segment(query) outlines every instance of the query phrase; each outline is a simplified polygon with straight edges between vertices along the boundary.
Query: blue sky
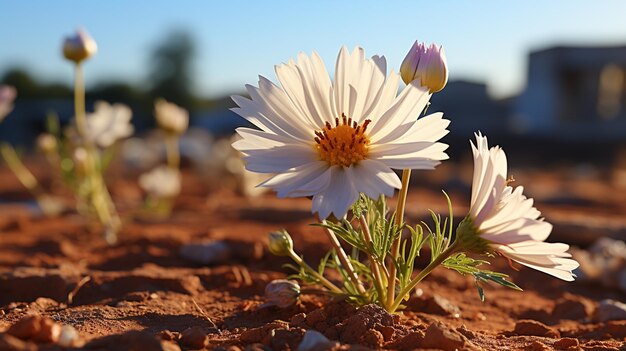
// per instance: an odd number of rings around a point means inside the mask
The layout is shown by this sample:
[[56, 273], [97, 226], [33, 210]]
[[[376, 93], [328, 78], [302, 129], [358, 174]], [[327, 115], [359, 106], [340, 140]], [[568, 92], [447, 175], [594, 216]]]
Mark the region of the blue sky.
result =
[[496, 96], [506, 96], [521, 90], [525, 80], [527, 51], [557, 44], [596, 45], [626, 44], [626, 1], [486, 1], [333, 1], [329, 0], [307, 1], [213, 1], [109, 0], [105, 1], [26, 0], [0, 2], [0, 73], [16, 65], [27, 67], [45, 80], [71, 81], [71, 68], [60, 56], [60, 42], [78, 26], [84, 26], [98, 42], [100, 53], [86, 64], [87, 76], [91, 80], [119, 78], [139, 83], [144, 82], [150, 48], [160, 41], [170, 29], [184, 28], [192, 32], [199, 49], [195, 64], [195, 87], [200, 94], [214, 96], [241, 90], [244, 83], [256, 83], [258, 73], [274, 79], [273, 65], [295, 56], [299, 51], [317, 51], [331, 68], [341, 45], [364, 47], [368, 55], [381, 54], [386, 56], [391, 68], [398, 68], [406, 52], [415, 39], [443, 44], [446, 51], [452, 79], [484, 80], [489, 84], [490, 92]]

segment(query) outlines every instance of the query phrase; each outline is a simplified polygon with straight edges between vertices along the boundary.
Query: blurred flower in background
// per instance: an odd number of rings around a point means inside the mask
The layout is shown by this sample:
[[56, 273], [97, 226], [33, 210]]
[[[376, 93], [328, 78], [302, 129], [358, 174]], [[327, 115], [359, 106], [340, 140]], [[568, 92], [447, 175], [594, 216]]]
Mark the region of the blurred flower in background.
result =
[[95, 109], [93, 113], [88, 114], [87, 119], [87, 138], [97, 145], [104, 148], [109, 147], [118, 140], [132, 135], [134, 130], [133, 126], [130, 122], [132, 115], [131, 109], [126, 105], [118, 103], [112, 105], [103, 101], [99, 101], [95, 103]]
[[180, 193], [181, 187], [181, 179], [180, 172], [176, 169], [163, 165], [141, 175], [139, 179], [139, 183], [142, 189], [151, 196], [158, 199], [167, 199], [175, 197]]
[[158, 125], [161, 129], [167, 133], [179, 135], [186, 131], [189, 123], [189, 114], [187, 110], [173, 103], [169, 102], [161, 98], [155, 101], [155, 107], [154, 111]]
[[11, 86], [5, 85], [0, 85], [0, 123], [13, 109], [13, 101], [15, 100], [17, 93], [15, 88]]

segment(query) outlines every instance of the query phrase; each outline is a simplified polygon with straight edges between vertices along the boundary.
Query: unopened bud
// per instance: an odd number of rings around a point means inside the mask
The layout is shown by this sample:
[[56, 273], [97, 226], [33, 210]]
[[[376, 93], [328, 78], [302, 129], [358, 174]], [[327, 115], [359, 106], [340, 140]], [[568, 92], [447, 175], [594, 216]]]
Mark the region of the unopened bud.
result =
[[189, 121], [189, 115], [187, 110], [173, 103], [171, 103], [163, 99], [157, 99], [155, 102], [155, 115], [158, 125], [167, 133], [179, 135], [184, 133], [188, 127]]
[[422, 43], [416, 41], [410, 49], [402, 63], [400, 70], [401, 76], [403, 80], [407, 85], [413, 81], [419, 79], [419, 84], [424, 87], [428, 88], [431, 93], [437, 92], [443, 89], [447, 83], [448, 77], [448, 72], [445, 54], [442, 46], [438, 47], [433, 43], [428, 47]]
[[37, 145], [41, 151], [42, 151], [47, 154], [55, 152], [57, 148], [57, 142], [56, 138], [52, 135], [48, 133], [44, 133], [40, 135], [39, 135], [37, 139]]
[[293, 242], [290, 236], [285, 230], [277, 232], [271, 232], [269, 235], [269, 251], [273, 254], [279, 256], [287, 256], [293, 249]]
[[76, 63], [80, 63], [84, 60], [89, 58], [97, 53], [97, 45], [93, 38], [88, 33], [82, 29], [78, 29], [76, 33], [72, 36], [65, 38], [63, 45], [63, 54], [65, 58]]
[[266, 285], [265, 294], [266, 299], [272, 304], [280, 308], [286, 308], [296, 303], [300, 295], [300, 287], [297, 282], [289, 280], [280, 279], [278, 280], [274, 280]]

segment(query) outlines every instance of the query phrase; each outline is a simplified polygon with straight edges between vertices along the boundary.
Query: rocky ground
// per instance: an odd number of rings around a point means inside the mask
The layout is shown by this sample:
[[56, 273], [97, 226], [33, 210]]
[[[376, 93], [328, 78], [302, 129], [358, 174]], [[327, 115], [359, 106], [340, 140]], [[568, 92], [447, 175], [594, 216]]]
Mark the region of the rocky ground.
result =
[[[262, 295], [269, 280], [286, 277], [285, 259], [271, 256], [265, 248], [267, 232], [285, 227], [294, 237], [296, 251], [304, 253], [306, 260], [316, 262], [330, 246], [320, 229], [311, 226], [310, 203], [307, 199], [280, 200], [269, 194], [249, 200], [226, 189], [213, 190], [189, 172], [184, 174], [184, 190], [170, 219], [160, 220], [130, 216], [141, 196], [135, 184], [123, 177], [112, 177], [113, 190], [126, 221], [118, 245], [107, 246], [93, 227], [71, 211], [56, 219], [39, 216], [25, 202], [29, 197], [6, 170], [0, 170], [0, 195], [11, 202], [0, 204], [0, 331], [0, 350], [56, 350], [66, 348], [97, 350], [185, 350], [208, 349], [236, 350], [415, 349], [470, 350], [626, 350], [626, 305], [626, 272], [619, 241], [598, 244], [591, 250], [574, 250], [584, 264], [578, 282], [566, 283], [526, 268], [512, 267], [497, 258], [493, 268], [508, 272], [524, 293], [496, 286], [485, 287], [486, 301], [481, 302], [471, 279], [439, 268], [420, 285], [402, 314], [390, 315], [374, 305], [357, 308], [344, 302], [306, 295], [297, 305], [284, 309], [266, 305]], [[602, 236], [624, 239], [626, 231], [626, 191], [610, 182], [537, 171], [515, 175], [518, 182], [527, 185], [528, 194], [538, 198], [538, 206], [555, 226], [554, 237], [586, 248]], [[466, 211], [468, 189], [463, 179], [450, 179], [443, 183], [417, 175], [418, 186], [409, 196], [408, 218], [413, 221], [424, 218], [426, 207], [445, 212], [446, 204], [437, 187], [426, 191], [428, 185], [443, 186], [451, 192], [458, 218]], [[208, 245], [210, 252], [189, 250], [189, 244]], [[459, 170], [443, 168], [438, 175], [454, 174]]]

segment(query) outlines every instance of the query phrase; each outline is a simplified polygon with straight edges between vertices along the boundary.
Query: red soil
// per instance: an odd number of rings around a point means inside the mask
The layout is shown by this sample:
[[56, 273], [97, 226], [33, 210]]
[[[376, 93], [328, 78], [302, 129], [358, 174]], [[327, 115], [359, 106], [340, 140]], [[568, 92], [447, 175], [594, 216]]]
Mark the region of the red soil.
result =
[[[242, 349], [259, 350], [266, 348], [281, 350], [296, 349], [306, 330], [313, 329], [340, 343], [339, 349], [386, 348], [390, 349], [499, 350], [625, 350], [626, 321], [594, 322], [593, 314], [599, 300], [609, 298], [625, 300], [619, 291], [577, 282], [566, 283], [529, 269], [513, 270], [498, 259], [493, 268], [511, 274], [511, 279], [526, 291], [520, 292], [496, 286], [485, 286], [486, 300], [480, 303], [472, 279], [439, 268], [419, 286], [423, 295], [412, 297], [405, 312], [391, 316], [375, 306], [356, 308], [346, 303], [307, 295], [296, 305], [286, 309], [264, 306], [263, 295], [265, 284], [273, 279], [284, 278], [288, 271], [281, 266], [288, 260], [270, 255], [265, 248], [267, 232], [285, 227], [293, 236], [296, 251], [301, 252], [309, 262], [316, 263], [330, 245], [319, 228], [311, 227], [310, 202], [306, 199], [280, 200], [270, 194], [256, 200], [246, 200], [227, 190], [213, 192], [207, 198], [205, 185], [186, 172], [183, 195], [178, 200], [172, 217], [166, 221], [135, 220], [126, 222], [117, 245], [109, 246], [78, 215], [71, 213], [52, 219], [34, 216], [23, 205], [0, 205], [0, 330], [5, 330], [28, 315], [46, 316], [59, 323], [75, 327], [88, 350], [112, 350]], [[204, 239], [228, 240], [235, 252], [229, 261], [210, 266], [196, 264], [180, 257], [180, 245]], [[435, 204], [435, 210], [443, 210], [445, 205], [439, 193], [419, 189], [410, 195], [409, 219], [415, 220], [423, 214], [410, 209]], [[53, 350], [60, 347], [26, 335], [23, 343], [3, 332], [0, 336], [0, 349]], [[136, 204], [139, 192], [133, 184], [119, 179], [113, 186], [123, 213]], [[28, 197], [8, 172], [4, 169], [0, 174], [0, 192], [6, 198], [23, 199]], [[551, 211], [576, 214], [570, 207], [553, 205]], [[453, 197], [457, 204], [467, 203], [467, 197], [455, 193]]]

